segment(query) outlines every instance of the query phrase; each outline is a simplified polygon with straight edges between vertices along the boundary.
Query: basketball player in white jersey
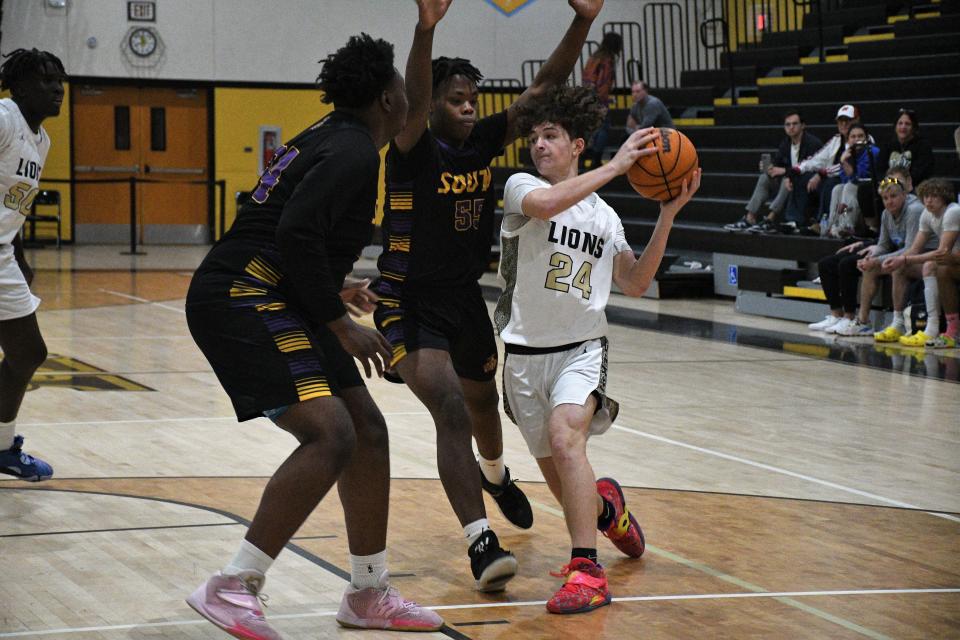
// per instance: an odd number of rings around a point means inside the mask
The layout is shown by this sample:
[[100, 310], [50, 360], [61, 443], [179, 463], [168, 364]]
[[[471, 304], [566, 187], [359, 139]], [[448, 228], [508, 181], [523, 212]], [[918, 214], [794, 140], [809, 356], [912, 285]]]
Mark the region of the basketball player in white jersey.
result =
[[12, 97], [0, 99], [0, 347], [4, 355], [0, 370], [0, 472], [30, 481], [49, 479], [54, 472], [49, 464], [22, 451], [23, 437], [15, 434], [15, 421], [28, 384], [34, 372], [47, 357], [46, 346], [40, 333], [35, 313], [40, 301], [29, 289], [33, 274], [24, 257], [20, 230], [38, 192], [40, 176], [50, 145], [50, 138], [41, 125], [44, 119], [59, 115], [64, 95], [63, 81], [65, 74], [61, 60], [46, 51], [18, 49], [7, 56], [0, 68], [0, 89], [9, 90]]
[[659, 130], [647, 127], [632, 134], [609, 163], [578, 176], [578, 159], [591, 132], [603, 120], [600, 104], [590, 89], [563, 86], [523, 109], [519, 120], [539, 176], [522, 173], [512, 175], [505, 185], [499, 278], [504, 289], [495, 312], [495, 323], [505, 344], [504, 409], [520, 429], [554, 496], [562, 504], [572, 543], [571, 559], [559, 575], [567, 580], [546, 605], [553, 614], [587, 612], [611, 602], [604, 569], [597, 563], [596, 532], [598, 528], [627, 556], [638, 557], [645, 551], [642, 530], [627, 508], [619, 484], [609, 477], [597, 480], [585, 453], [588, 436], [605, 432], [617, 415], [617, 403], [605, 397], [607, 342], [605, 308], [613, 281], [628, 296], [641, 296], [651, 282], [661, 260], [674, 218], [700, 187], [699, 169], [683, 187], [680, 197], [661, 205], [661, 212], [651, 238], [638, 261], [626, 240], [620, 218], [594, 191], [627, 170], [638, 158], [655, 152], [643, 147], [659, 136]]

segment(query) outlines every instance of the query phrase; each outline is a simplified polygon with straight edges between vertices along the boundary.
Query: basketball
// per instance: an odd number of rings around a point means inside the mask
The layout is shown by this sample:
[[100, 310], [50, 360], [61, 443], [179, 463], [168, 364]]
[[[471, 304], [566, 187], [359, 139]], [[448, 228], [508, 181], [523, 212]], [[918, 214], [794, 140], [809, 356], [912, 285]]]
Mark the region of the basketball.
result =
[[698, 155], [692, 142], [682, 132], [668, 128], [660, 128], [660, 138], [649, 143], [657, 148], [657, 153], [641, 157], [627, 170], [627, 177], [632, 187], [641, 195], [649, 199], [661, 201], [671, 200], [680, 194], [683, 181], [690, 179], [693, 173], [698, 167]]

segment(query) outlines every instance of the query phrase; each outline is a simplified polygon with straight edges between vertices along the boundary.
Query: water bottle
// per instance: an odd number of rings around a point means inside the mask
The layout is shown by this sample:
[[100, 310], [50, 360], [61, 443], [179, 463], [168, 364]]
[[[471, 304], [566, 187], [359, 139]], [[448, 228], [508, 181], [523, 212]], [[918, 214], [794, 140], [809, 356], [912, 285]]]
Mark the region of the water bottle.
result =
[[828, 213], [824, 212], [820, 219], [820, 236], [825, 238], [828, 234], [828, 220], [829, 218]]

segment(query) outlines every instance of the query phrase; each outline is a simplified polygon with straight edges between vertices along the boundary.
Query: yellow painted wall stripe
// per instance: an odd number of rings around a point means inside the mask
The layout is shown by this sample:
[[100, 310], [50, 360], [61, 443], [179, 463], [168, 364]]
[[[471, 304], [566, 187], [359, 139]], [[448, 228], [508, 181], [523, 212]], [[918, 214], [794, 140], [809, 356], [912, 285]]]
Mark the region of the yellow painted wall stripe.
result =
[[712, 126], [716, 123], [714, 118], [675, 118], [673, 123], [677, 126]]
[[[759, 105], [759, 97], [754, 96], [738, 97], [738, 105]], [[732, 100], [728, 97], [714, 98], [714, 106], [732, 106]]]
[[[846, 54], [837, 54], [833, 55], [829, 55], [825, 57], [825, 63], [845, 62], [849, 61], [849, 56]], [[804, 65], [813, 64], [819, 64], [819, 57], [804, 57], [800, 59], [800, 64]]]

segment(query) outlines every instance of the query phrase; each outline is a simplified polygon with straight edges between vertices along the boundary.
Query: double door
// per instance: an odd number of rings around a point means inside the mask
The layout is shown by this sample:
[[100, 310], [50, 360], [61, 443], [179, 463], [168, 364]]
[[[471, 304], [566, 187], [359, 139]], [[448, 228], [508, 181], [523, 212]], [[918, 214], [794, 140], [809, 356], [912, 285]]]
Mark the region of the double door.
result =
[[[81, 85], [75, 92], [73, 102], [73, 171], [77, 182], [74, 193], [75, 236], [78, 242], [126, 243], [130, 238], [131, 210], [134, 216], [139, 242], [151, 244], [189, 244], [210, 242], [212, 188], [209, 183], [208, 89], [157, 88]], [[130, 178], [137, 178], [132, 196]]]

